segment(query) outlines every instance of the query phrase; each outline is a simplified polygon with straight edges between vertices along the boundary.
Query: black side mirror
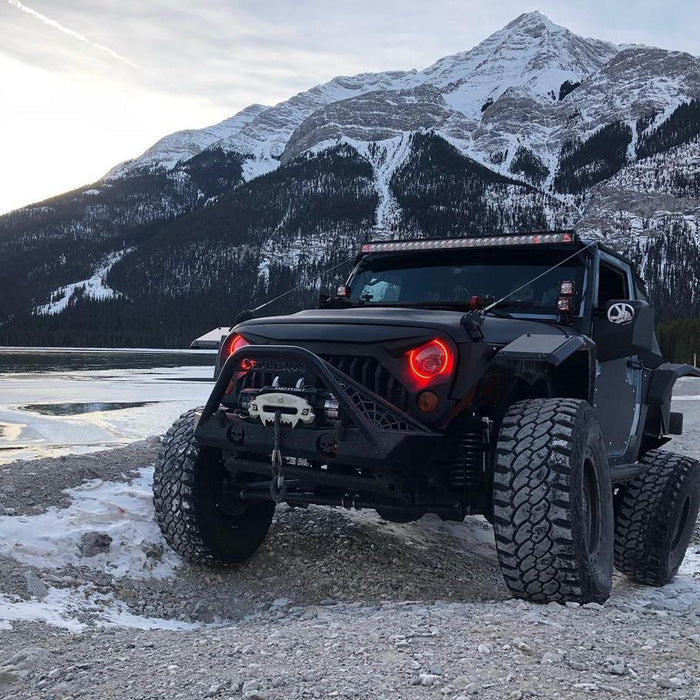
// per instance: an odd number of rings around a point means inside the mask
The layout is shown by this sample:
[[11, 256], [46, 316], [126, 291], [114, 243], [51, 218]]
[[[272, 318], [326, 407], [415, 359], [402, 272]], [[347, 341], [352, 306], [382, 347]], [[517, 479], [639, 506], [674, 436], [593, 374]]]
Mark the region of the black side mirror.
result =
[[597, 345], [597, 355], [599, 360], [603, 361], [652, 351], [654, 343], [654, 311], [647, 302], [639, 300], [619, 299], [607, 301], [602, 308], [597, 310], [594, 331], [594, 339]]

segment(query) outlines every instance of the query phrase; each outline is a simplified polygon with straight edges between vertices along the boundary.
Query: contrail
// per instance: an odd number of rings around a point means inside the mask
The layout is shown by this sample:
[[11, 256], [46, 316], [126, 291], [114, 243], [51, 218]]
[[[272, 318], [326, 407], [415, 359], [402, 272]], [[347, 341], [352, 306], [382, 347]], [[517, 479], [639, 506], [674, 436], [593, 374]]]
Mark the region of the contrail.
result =
[[90, 41], [87, 37], [64, 26], [55, 20], [52, 19], [23, 4], [18, 0], [8, 0], [9, 4], [15, 7], [25, 13], [37, 19], [43, 23], [56, 29], [67, 35], [108, 54], [114, 58], [134, 68], [139, 68], [135, 64], [104, 45]]

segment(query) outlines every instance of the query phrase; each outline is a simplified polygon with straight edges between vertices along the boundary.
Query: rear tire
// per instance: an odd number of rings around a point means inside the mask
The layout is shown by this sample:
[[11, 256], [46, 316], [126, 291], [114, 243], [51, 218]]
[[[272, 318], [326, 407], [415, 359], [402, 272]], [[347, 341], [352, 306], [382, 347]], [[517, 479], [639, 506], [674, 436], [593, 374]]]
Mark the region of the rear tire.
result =
[[688, 457], [659, 450], [651, 450], [639, 461], [649, 466], [644, 472], [622, 486], [616, 496], [615, 567], [635, 582], [659, 587], [671, 581], [677, 573], [691, 539], [700, 506], [700, 462]]
[[224, 500], [225, 490], [229, 477], [221, 459], [221, 451], [211, 448], [200, 448], [193, 437], [199, 410], [193, 409], [179, 417], [165, 435], [155, 465], [153, 488], [156, 519], [163, 535], [170, 546], [185, 559], [193, 563], [212, 565], [220, 564], [228, 565], [243, 561], [259, 547], [268, 532], [275, 509], [273, 501], [247, 504]]
[[499, 432], [493, 487], [494, 525], [498, 555], [505, 581], [514, 596], [537, 602], [604, 602], [609, 596], [612, 584], [613, 554], [613, 513], [612, 488], [602, 433], [589, 404], [582, 400], [556, 398], [525, 400], [513, 404], [506, 413]]

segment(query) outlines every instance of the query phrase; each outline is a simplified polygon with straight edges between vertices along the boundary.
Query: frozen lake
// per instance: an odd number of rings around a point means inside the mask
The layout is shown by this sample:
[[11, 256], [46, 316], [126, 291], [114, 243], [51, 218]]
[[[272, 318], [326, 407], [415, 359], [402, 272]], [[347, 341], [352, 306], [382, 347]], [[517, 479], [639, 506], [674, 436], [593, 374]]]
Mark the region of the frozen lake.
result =
[[0, 462], [97, 450], [120, 445], [164, 432], [176, 417], [189, 408], [204, 403], [211, 389], [215, 355], [214, 351], [196, 351], [0, 348]]
[[[211, 389], [215, 351], [111, 350], [0, 348], [0, 463], [40, 456], [58, 456], [63, 454], [94, 451], [164, 433], [176, 417], [190, 408], [205, 403]], [[700, 380], [682, 379], [676, 385], [673, 409], [685, 413], [685, 434], [674, 438], [671, 448], [699, 458], [698, 436], [700, 432]]]

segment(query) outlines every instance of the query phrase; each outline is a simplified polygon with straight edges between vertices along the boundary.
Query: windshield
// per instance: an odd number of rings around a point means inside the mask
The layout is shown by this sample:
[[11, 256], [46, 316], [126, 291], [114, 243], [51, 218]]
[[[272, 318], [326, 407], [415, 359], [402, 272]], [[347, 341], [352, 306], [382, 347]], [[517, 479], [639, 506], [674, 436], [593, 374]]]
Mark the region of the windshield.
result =
[[[350, 299], [367, 305], [456, 304], [468, 305], [470, 298], [477, 296], [486, 302], [494, 301], [514, 292], [502, 305], [520, 306], [524, 311], [552, 314], [556, 313], [559, 283], [566, 280], [573, 280], [579, 293], [582, 288], [584, 267], [576, 258], [550, 271], [550, 267], [571, 254], [539, 250], [515, 254], [511, 251], [450, 251], [449, 255], [425, 253], [419, 255], [366, 257], [350, 281]], [[543, 278], [533, 280], [544, 273]]]

